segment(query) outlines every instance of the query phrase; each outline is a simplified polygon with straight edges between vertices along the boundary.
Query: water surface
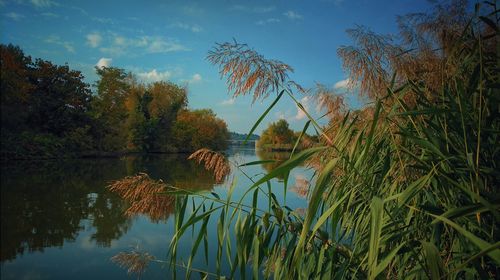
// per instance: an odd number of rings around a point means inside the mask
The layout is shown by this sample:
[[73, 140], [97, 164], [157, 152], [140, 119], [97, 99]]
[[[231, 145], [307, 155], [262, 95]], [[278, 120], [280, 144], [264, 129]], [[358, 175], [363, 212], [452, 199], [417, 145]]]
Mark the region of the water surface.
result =
[[[142, 172], [148, 173], [150, 177], [184, 189], [215, 192], [222, 197], [226, 195], [230, 182], [236, 181], [235, 198], [241, 195], [251, 184], [251, 180], [274, 168], [271, 164], [245, 167], [244, 172], [252, 178], [245, 177], [241, 172], [233, 171], [225, 184], [216, 184], [210, 173], [194, 163], [186, 160], [187, 155], [137, 155], [120, 158], [34, 161], [17, 161], [1, 163], [1, 279], [122, 279], [128, 277], [126, 271], [110, 261], [111, 257], [122, 251], [128, 251], [133, 247], [148, 252], [159, 259], [165, 259], [170, 241], [173, 235], [173, 207], [166, 207], [161, 219], [140, 215], [128, 216], [123, 214], [129, 205], [117, 195], [105, 189], [110, 182]], [[307, 207], [307, 202], [304, 198], [304, 181], [312, 174], [304, 168], [299, 168], [291, 173], [286, 198], [287, 205], [293, 209]], [[241, 163], [267, 158], [286, 159], [287, 155], [267, 154], [256, 155], [254, 150], [228, 150], [229, 161]], [[158, 263], [152, 263], [142, 278], [169, 279], [170, 275], [167, 268]], [[179, 249], [179, 257], [186, 259], [191, 249], [191, 234], [186, 234]], [[282, 203], [286, 199], [282, 182], [274, 181], [273, 190]], [[194, 267], [207, 268], [201, 255], [195, 259]], [[216, 233], [216, 216], [209, 222], [209, 233]], [[212, 250], [216, 242], [215, 234], [209, 234], [209, 243]]]

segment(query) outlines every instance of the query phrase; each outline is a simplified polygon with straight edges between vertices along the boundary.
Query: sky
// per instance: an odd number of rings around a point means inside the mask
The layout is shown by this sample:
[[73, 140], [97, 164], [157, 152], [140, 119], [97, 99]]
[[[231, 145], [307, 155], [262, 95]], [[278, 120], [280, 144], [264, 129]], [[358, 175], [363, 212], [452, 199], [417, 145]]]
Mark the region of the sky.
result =
[[[25, 0], [0, 0], [0, 43], [17, 45], [23, 49], [25, 54], [61, 65], [67, 64], [71, 69], [82, 71], [87, 83], [92, 84], [97, 80], [95, 66], [119, 67], [131, 72], [145, 83], [163, 80], [187, 86], [190, 109], [210, 108], [227, 123], [230, 131], [246, 133], [275, 98], [276, 93], [271, 93], [268, 98], [253, 103], [251, 96], [232, 97], [216, 66], [211, 65], [206, 59], [207, 53], [218, 43], [235, 40], [240, 43], [245, 43], [267, 58], [280, 60], [292, 66], [295, 71], [290, 78], [307, 88], [312, 88], [317, 82], [344, 94], [351, 108], [361, 107], [363, 102], [358, 98], [355, 90], [347, 91], [345, 85], [348, 78], [336, 53], [339, 46], [352, 44], [345, 31], [358, 25], [366, 26], [376, 33], [387, 34], [397, 33], [396, 16], [414, 12], [426, 12], [432, 7], [426, 0], [397, 0], [385, 1], [355, 0], [279, 0], [233, 1], [225, 0], [187, 1], [123, 0], [119, 1]], [[288, 97], [284, 96], [255, 132], [260, 133], [269, 123], [284, 118], [289, 122], [292, 129], [301, 130], [307, 118]], [[322, 115], [311, 97], [297, 93], [296, 98], [302, 101], [313, 116]]]

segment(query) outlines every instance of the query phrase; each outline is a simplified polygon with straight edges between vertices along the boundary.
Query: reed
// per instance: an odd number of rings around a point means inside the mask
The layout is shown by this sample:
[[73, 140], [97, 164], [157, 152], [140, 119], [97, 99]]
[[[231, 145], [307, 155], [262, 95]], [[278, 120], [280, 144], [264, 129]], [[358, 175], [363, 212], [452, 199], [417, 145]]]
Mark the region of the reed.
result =
[[[187, 197], [178, 197], [175, 215], [176, 233], [170, 248], [170, 263], [176, 264], [177, 241], [187, 228], [196, 224], [200, 225], [191, 253], [191, 258], [197, 254], [200, 242], [206, 236], [208, 219], [213, 215], [218, 215], [216, 265], [215, 271], [208, 269], [220, 277], [245, 278], [249, 272], [254, 278], [305, 279], [494, 279], [499, 277], [500, 255], [500, 197], [498, 193], [500, 178], [500, 111], [498, 63], [498, 10], [496, 3], [486, 2], [483, 7], [476, 6], [475, 14], [466, 14], [461, 1], [454, 1], [449, 7], [439, 6], [429, 15], [410, 15], [411, 21], [403, 27], [406, 45], [396, 45], [391, 37], [379, 36], [364, 29], [350, 32], [357, 45], [339, 50], [353, 81], [361, 81], [361, 90], [371, 98], [372, 104], [360, 111], [332, 112], [329, 126], [317, 129], [324, 144], [296, 153], [247, 187], [244, 195], [253, 198], [251, 207], [242, 205], [243, 198], [232, 202], [232, 185], [226, 200], [206, 198], [190, 213], [186, 212]], [[229, 87], [237, 95], [254, 91], [254, 99], [267, 96], [267, 91], [274, 91], [279, 95], [252, 128], [251, 133], [285, 92], [295, 101], [286, 74], [266, 64], [267, 70], [257, 75], [263, 81], [255, 82], [252, 72], [259, 63], [273, 62], [244, 47], [231, 43], [218, 45], [208, 59], [221, 67], [221, 74], [228, 76]], [[302, 215], [279, 203], [272, 192], [271, 179], [285, 175], [285, 187], [291, 169], [306, 162], [312, 163], [317, 171], [314, 185], [308, 188], [308, 208]], [[339, 99], [321, 97], [317, 99], [334, 110], [344, 110]], [[215, 155], [207, 150], [191, 156], [206, 165]], [[268, 208], [257, 208], [258, 197], [268, 197]], [[222, 275], [222, 264], [230, 267], [229, 275]], [[416, 49], [404, 50], [410, 45], [416, 45]], [[317, 123], [307, 114], [315, 128]], [[204, 202], [211, 201], [210, 208]]]

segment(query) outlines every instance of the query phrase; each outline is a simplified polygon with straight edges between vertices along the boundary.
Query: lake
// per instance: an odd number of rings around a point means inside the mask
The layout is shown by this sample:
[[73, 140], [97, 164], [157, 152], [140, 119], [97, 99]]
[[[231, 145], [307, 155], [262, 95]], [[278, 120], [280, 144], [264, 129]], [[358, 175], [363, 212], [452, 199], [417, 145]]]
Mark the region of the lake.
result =
[[[222, 184], [216, 184], [211, 174], [193, 162], [186, 159], [188, 155], [184, 154], [174, 155], [132, 155], [118, 158], [32, 161], [13, 161], [1, 163], [1, 279], [112, 279], [135, 278], [109, 259], [117, 253], [135, 248], [148, 252], [158, 259], [166, 259], [169, 243], [174, 233], [173, 216], [174, 206], [161, 209], [162, 215], [153, 217], [143, 214], [128, 216], [124, 213], [130, 204], [106, 188], [111, 182], [145, 171], [152, 179], [162, 179], [165, 183], [184, 189], [213, 192], [222, 198], [226, 196], [231, 182], [236, 182], [233, 198], [238, 199], [251, 184], [251, 178], [258, 178], [277, 164], [271, 163], [241, 167], [250, 179], [234, 168], [227, 181]], [[273, 190], [279, 201], [294, 209], [306, 208], [307, 183], [313, 172], [302, 166], [291, 171], [287, 191], [279, 179], [273, 181]], [[230, 161], [238, 164], [265, 159], [285, 160], [289, 155], [280, 153], [257, 153], [252, 149], [234, 147], [225, 152]], [[155, 262], [150, 264], [142, 279], [170, 279], [170, 272], [164, 264]], [[191, 233], [186, 233], [179, 246], [178, 259], [186, 260], [192, 245]], [[214, 254], [216, 242], [216, 220], [219, 215], [214, 215], [209, 224], [209, 254]], [[207, 267], [202, 256], [194, 259], [193, 267], [214, 272], [214, 267], [211, 262]], [[178, 269], [178, 279], [183, 277], [183, 269]], [[267, 205], [267, 199], [263, 198], [258, 204]]]

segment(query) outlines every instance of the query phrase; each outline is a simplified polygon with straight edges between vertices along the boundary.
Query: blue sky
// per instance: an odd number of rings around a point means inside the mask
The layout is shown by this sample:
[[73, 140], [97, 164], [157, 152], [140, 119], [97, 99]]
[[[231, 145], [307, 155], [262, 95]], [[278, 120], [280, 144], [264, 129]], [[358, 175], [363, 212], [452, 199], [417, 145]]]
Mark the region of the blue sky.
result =
[[[367, 1], [318, 0], [234, 1], [225, 0], [215, 1], [127, 1], [16, 0], [10, 1], [0, 0], [0, 41], [20, 46], [29, 56], [46, 59], [58, 64], [67, 64], [73, 69], [81, 71], [89, 84], [96, 80], [94, 66], [99, 65], [119, 67], [135, 73], [142, 81], [169, 80], [179, 84], [188, 84], [190, 108], [210, 108], [226, 121], [230, 130], [242, 133], [247, 132], [260, 115], [273, 100], [273, 96], [253, 103], [250, 96], [232, 99], [226, 88], [225, 81], [220, 78], [217, 68], [206, 61], [207, 52], [218, 42], [235, 40], [247, 44], [266, 57], [281, 60], [296, 69], [291, 78], [305, 87], [312, 87], [318, 82], [342, 92], [343, 80], [348, 78], [342, 69], [342, 64], [336, 53], [337, 47], [351, 43], [344, 30], [363, 24], [378, 33], [397, 33], [396, 16], [412, 12], [421, 12], [430, 9], [430, 4], [423, 0]], [[283, 98], [257, 130], [260, 134], [268, 122], [286, 118], [294, 130], [301, 130], [306, 120], [291, 100]], [[298, 95], [314, 115], [320, 114], [310, 98]], [[347, 93], [350, 106], [360, 106], [354, 93]]]

